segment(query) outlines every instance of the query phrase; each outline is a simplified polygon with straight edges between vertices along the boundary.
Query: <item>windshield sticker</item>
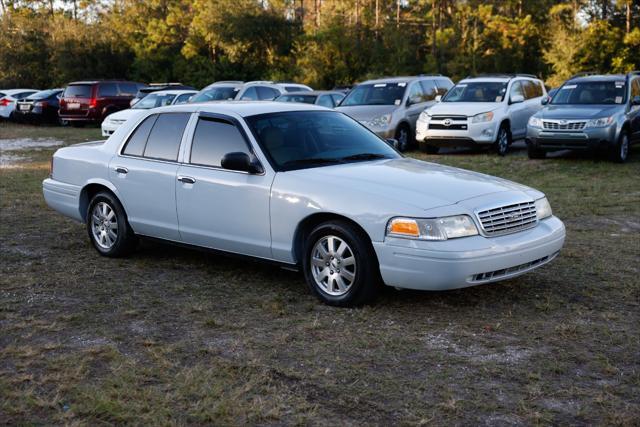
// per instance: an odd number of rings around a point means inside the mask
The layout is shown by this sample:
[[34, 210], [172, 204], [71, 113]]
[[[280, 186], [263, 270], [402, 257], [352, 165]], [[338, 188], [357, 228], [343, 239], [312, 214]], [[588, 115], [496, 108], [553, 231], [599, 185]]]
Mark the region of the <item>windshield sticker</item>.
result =
[[622, 81], [616, 81], [615, 84], [616, 88], [621, 88], [623, 87], [625, 83]]
[[574, 89], [578, 86], [576, 85], [566, 85], [561, 88], [562, 90], [569, 89]]
[[406, 83], [405, 82], [401, 82], [397, 84], [399, 87], [405, 87], [406, 85]]
[[399, 106], [401, 103], [401, 99], [397, 99], [394, 101], [394, 105]]
[[461, 88], [467, 87], [467, 84], [458, 84], [457, 87], [463, 87]]
[[623, 99], [623, 97], [621, 96], [617, 96], [615, 99], [615, 103], [617, 104], [621, 104]]
[[503, 98], [502, 96], [498, 96], [495, 98], [495, 102], [501, 102]]
[[386, 83], [378, 83], [380, 84], [375, 84], [374, 87], [386, 87]]

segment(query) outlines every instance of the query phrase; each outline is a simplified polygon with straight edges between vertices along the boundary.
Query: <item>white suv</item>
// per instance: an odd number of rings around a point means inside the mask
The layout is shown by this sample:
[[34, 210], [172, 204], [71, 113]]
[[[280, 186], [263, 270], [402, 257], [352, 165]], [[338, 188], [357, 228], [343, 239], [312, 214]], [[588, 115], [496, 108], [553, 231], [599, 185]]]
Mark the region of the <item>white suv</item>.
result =
[[543, 108], [541, 101], [548, 97], [543, 82], [532, 75], [516, 74], [518, 75], [485, 75], [463, 79], [446, 93], [440, 102], [425, 110], [419, 117], [416, 128], [416, 139], [422, 149], [428, 153], [434, 154], [438, 152], [440, 147], [456, 147], [460, 146], [475, 147], [492, 144], [500, 155], [505, 155], [512, 141], [525, 137], [528, 118]]

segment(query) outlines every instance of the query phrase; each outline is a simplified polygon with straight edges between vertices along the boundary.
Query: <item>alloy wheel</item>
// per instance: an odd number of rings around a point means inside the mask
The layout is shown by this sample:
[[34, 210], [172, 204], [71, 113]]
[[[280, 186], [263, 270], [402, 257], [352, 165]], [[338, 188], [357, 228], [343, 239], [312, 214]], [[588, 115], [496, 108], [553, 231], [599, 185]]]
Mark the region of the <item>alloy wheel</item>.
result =
[[508, 149], [508, 136], [507, 132], [503, 127], [500, 131], [498, 138], [498, 151], [500, 155], [505, 155]]
[[318, 240], [312, 250], [310, 263], [312, 275], [319, 289], [328, 294], [334, 296], [340, 296], [345, 294], [349, 291], [355, 280], [356, 276], [356, 262], [354, 253], [347, 243], [342, 239], [333, 235], [329, 235]]
[[118, 237], [118, 225], [116, 212], [107, 202], [98, 202], [95, 206], [92, 212], [91, 219], [91, 225], [92, 235], [96, 244], [102, 248], [107, 250], [112, 248], [116, 242]]

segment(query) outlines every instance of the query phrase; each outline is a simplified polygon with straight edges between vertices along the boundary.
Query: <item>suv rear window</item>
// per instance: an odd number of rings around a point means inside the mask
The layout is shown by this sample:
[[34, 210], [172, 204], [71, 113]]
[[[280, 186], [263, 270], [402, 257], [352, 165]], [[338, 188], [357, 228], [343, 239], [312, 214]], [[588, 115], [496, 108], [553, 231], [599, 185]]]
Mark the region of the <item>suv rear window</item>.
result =
[[87, 98], [91, 98], [92, 85], [70, 85], [65, 89], [64, 93], [64, 97]]

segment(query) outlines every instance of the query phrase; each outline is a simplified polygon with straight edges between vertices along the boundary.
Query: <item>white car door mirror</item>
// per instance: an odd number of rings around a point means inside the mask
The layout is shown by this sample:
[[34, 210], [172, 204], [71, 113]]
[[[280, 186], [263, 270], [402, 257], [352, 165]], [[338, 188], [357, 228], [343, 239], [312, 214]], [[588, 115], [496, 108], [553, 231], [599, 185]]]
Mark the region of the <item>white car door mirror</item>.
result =
[[442, 98], [442, 96], [441, 95], [437, 95], [435, 98], [436, 103], [437, 102], [441, 102]]

